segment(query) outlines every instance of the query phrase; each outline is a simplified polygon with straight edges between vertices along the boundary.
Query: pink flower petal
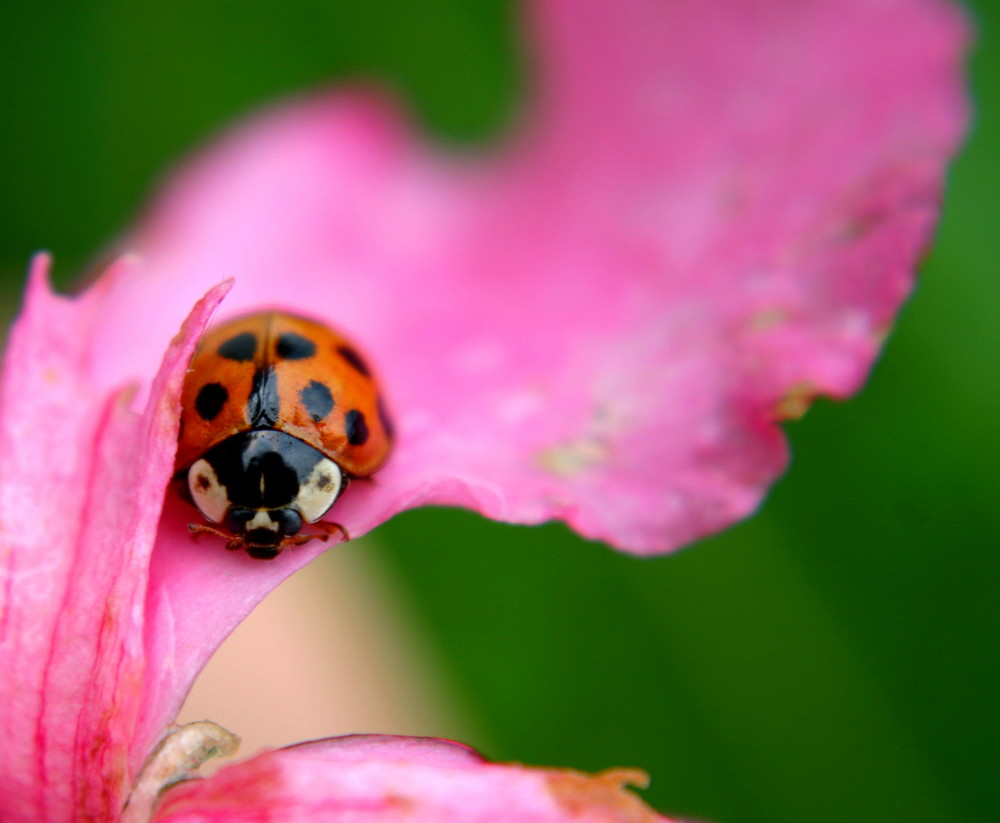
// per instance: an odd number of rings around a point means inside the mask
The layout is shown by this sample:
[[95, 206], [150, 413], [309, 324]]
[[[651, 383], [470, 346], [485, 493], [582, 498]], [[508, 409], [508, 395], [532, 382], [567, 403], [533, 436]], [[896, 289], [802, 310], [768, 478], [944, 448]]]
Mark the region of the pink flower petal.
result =
[[475, 162], [442, 157], [416, 144], [388, 106], [361, 95], [306, 99], [270, 113], [221, 143], [179, 178], [133, 236], [147, 263], [139, 273], [118, 269], [76, 301], [51, 296], [39, 263], [6, 359], [0, 420], [0, 660], [4, 775], [0, 817], [15, 821], [115, 816], [129, 784], [213, 647], [266, 592], [321, 548], [307, 546], [266, 565], [189, 539], [184, 526], [195, 513], [170, 494], [149, 556], [174, 453], [177, 391], [192, 345], [222, 291], [212, 290], [174, 345], [170, 342], [196, 300], [230, 275], [237, 281], [224, 313], [275, 305], [323, 317], [354, 336], [381, 373], [399, 429], [398, 450], [373, 487], [354, 486], [336, 515], [357, 536], [401, 509], [430, 502], [470, 506], [492, 517], [528, 523], [560, 517], [585, 534], [636, 552], [662, 551], [721, 527], [752, 510], [787, 459], [777, 419], [798, 410], [818, 391], [843, 396], [857, 388], [909, 283], [936, 214], [943, 170], [966, 120], [959, 65], [966, 29], [953, 7], [937, 0], [792, 0], [734, 7], [719, 0], [625, 0], [581, 9], [569, 0], [531, 5], [538, 68], [533, 111], [509, 146]]
[[23, 312], [11, 336], [5, 367], [0, 432], [0, 509], [3, 513], [0, 576], [0, 670], [4, 673], [0, 715], [0, 771], [4, 776], [0, 820], [114, 819], [151, 741], [129, 759], [136, 724], [144, 704], [142, 682], [147, 675], [142, 640], [147, 566], [166, 483], [172, 471], [170, 442], [176, 439], [176, 398], [192, 349], [223, 289], [217, 289], [197, 306], [183, 333], [168, 350], [154, 388], [155, 401], [141, 416], [130, 410], [131, 387], [109, 394], [95, 393], [86, 378], [96, 354], [91, 345], [96, 309], [114, 279], [128, 275], [124, 264], [79, 301], [51, 295], [47, 282], [47, 258], [35, 262]]
[[224, 313], [277, 305], [315, 314], [348, 331], [376, 361], [398, 421], [399, 448], [374, 489], [355, 489], [338, 509], [338, 519], [358, 535], [400, 510], [429, 502], [469, 506], [497, 519], [531, 523], [561, 517], [582, 533], [639, 553], [661, 552], [723, 527], [753, 510], [788, 458], [779, 420], [801, 413], [818, 392], [843, 397], [858, 388], [903, 297], [936, 217], [945, 165], [966, 123], [959, 69], [966, 28], [956, 10], [937, 0], [761, 2], [734, 10], [727, 3], [630, 0], [580, 10], [574, 2], [551, 0], [531, 6], [538, 68], [534, 107], [511, 145], [476, 162], [449, 160], [416, 145], [386, 105], [358, 96], [309, 98], [271, 113], [228, 138], [178, 179], [134, 237], [152, 272], [113, 290], [99, 334], [110, 355], [102, 365], [108, 382], [148, 371], [166, 337], [193, 299], [223, 275], [238, 279]]
[[[819, 391], [842, 396], [857, 388], [908, 285], [936, 213], [944, 168], [966, 120], [959, 66], [966, 28], [952, 7], [934, 1], [758, 3], [737, 11], [711, 3], [630, 0], [580, 11], [573, 3], [551, 0], [533, 6], [538, 73], [535, 109], [511, 145], [475, 162], [443, 157], [413, 142], [404, 123], [385, 102], [360, 94], [305, 98], [268, 113], [226, 138], [174, 181], [134, 237], [148, 264], [141, 277], [119, 278], [105, 288], [95, 328], [94, 384], [106, 389], [149, 372], [194, 299], [222, 277], [237, 279], [223, 314], [276, 305], [322, 317], [352, 335], [378, 368], [398, 425], [398, 449], [373, 486], [354, 485], [335, 513], [356, 537], [402, 509], [427, 503], [462, 504], [499, 519], [532, 523], [560, 516], [584, 534], [638, 552], [662, 551], [722, 527], [752, 510], [787, 459], [778, 419], [799, 412]], [[146, 741], [171, 717], [210, 652], [265, 593], [322, 548], [313, 544], [265, 565], [189, 539], [185, 527], [197, 513], [169, 495], [151, 570], [147, 653], [160, 678], [138, 739]]]
[[568, 770], [532, 768], [518, 765], [490, 764], [464, 747], [444, 741], [404, 738], [361, 736], [318, 741], [260, 755], [248, 761], [224, 768], [210, 779], [183, 784], [168, 791], [154, 819], [160, 823], [222, 823], [240, 820], [278, 820], [294, 823], [352, 821], [426, 823], [502, 823], [662, 823], [667, 820], [646, 807], [624, 784], [645, 784], [645, 774], [623, 769], [592, 776]]

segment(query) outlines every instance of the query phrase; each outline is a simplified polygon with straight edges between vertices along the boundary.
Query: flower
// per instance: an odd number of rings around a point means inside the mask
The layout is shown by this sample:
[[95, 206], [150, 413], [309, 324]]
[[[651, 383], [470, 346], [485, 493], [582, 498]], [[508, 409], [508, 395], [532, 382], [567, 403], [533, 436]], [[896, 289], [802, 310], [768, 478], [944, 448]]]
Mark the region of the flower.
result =
[[[113, 820], [146, 815], [158, 789], [195, 767], [216, 732], [165, 733], [192, 681], [217, 644], [267, 592], [321, 549], [311, 545], [266, 564], [190, 542], [185, 527], [192, 514], [169, 490], [177, 432], [177, 398], [188, 359], [211, 315], [277, 305], [320, 315], [359, 339], [381, 372], [398, 423], [398, 450], [373, 487], [353, 487], [336, 514], [355, 536], [404, 508], [431, 503], [466, 505], [492, 517], [529, 523], [559, 517], [584, 534], [638, 553], [664, 551], [726, 525], [754, 508], [787, 459], [779, 421], [800, 413], [816, 393], [843, 397], [858, 389], [911, 279], [936, 215], [944, 168], [966, 121], [959, 66], [965, 26], [952, 7], [936, 0], [774, 2], [716, 9], [711, 3], [624, 1], [581, 9], [567, 0], [548, 0], [529, 6], [537, 69], [532, 105], [508, 143], [482, 158], [455, 158], [418, 144], [389, 102], [361, 92], [315, 96], [288, 103], [244, 126], [181, 173], [130, 237], [126, 256], [75, 299], [52, 295], [39, 257], [6, 356], [0, 413], [0, 721], [4, 742], [0, 817], [14, 821]], [[366, 740], [326, 743], [264, 755], [202, 783], [169, 789], [159, 810], [165, 815], [221, 817], [224, 784], [244, 806], [294, 796], [325, 811], [381, 782], [383, 801], [407, 785], [422, 809], [449, 780], [474, 796], [476, 780], [551, 787], [551, 774], [487, 765], [440, 744]]]
[[629, 783], [645, 785], [645, 775], [622, 769], [594, 776], [563, 770], [546, 770], [485, 763], [478, 754], [458, 744], [435, 740], [373, 736], [355, 736], [303, 744], [269, 753], [230, 767], [210, 780], [190, 783], [168, 794], [156, 819], [164, 823], [209, 819], [215, 821], [246, 820], [249, 815], [279, 808], [281, 821], [352, 821], [360, 818], [377, 823], [404, 820], [422, 823], [462, 820], [471, 823], [505, 823], [509, 821], [548, 821], [560, 823], [668, 823], [622, 787]]
[[[92, 337], [94, 291], [77, 302], [50, 294], [46, 281], [48, 259], [36, 259], [24, 309], [11, 339], [4, 383], [0, 501], [4, 513], [0, 664], [5, 674], [0, 724], [4, 731], [4, 791], [0, 798], [0, 819], [7, 821], [223, 821], [228, 819], [351, 820], [361, 807], [372, 821], [393, 819], [493, 821], [664, 821], [621, 786], [643, 783], [642, 773], [622, 770], [593, 776], [562, 770], [491, 764], [465, 747], [447, 741], [366, 736], [319, 741], [264, 754], [221, 771], [211, 779], [170, 789], [153, 812], [163, 790], [188, 779], [207, 758], [234, 751], [239, 739], [210, 722], [168, 727], [195, 675], [224, 632], [236, 601], [253, 597], [259, 563], [243, 562], [206, 572], [237, 594], [227, 605], [213, 602], [199, 560], [184, 566], [157, 551], [157, 522], [173, 465], [171, 444], [177, 437], [176, 400], [194, 345], [230, 284], [215, 287], [196, 306], [166, 354], [142, 415], [129, 410], [134, 391], [129, 386], [94, 405], [81, 366], [95, 353], [84, 344]], [[63, 462], [38, 461], [39, 449], [61, 450]], [[134, 275], [124, 262], [104, 282]]]

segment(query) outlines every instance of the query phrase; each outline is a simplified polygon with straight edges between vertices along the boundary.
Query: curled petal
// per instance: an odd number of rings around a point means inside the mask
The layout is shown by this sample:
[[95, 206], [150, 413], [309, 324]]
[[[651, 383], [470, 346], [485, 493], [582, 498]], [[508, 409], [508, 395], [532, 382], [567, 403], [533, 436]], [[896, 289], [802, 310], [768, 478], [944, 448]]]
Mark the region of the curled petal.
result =
[[[754, 509], [788, 457], [779, 420], [802, 412], [817, 392], [843, 397], [858, 387], [909, 284], [935, 218], [945, 165], [966, 122], [959, 61], [967, 34], [960, 14], [939, 0], [773, 2], [734, 8], [723, 2], [626, 0], [587, 7], [563, 0], [527, 4], [537, 68], [531, 107], [507, 144], [478, 158], [445, 157], [418, 142], [387, 100], [361, 93], [326, 95], [286, 103], [226, 137], [176, 177], [132, 236], [147, 262], [141, 277], [116, 278], [99, 299], [93, 380], [104, 389], [149, 372], [192, 302], [224, 276], [237, 280], [220, 314], [277, 306], [319, 317], [348, 332], [378, 370], [397, 429], [396, 451], [373, 485], [355, 484], [336, 506], [335, 517], [356, 537], [405, 508], [431, 503], [467, 506], [499, 519], [530, 523], [562, 517], [582, 533], [642, 554], [663, 551], [727, 525]], [[153, 684], [163, 714], [148, 715], [143, 740], [178, 707], [192, 679], [217, 644], [270, 589], [321, 549], [313, 543], [264, 565], [188, 537], [186, 526], [197, 513], [168, 494], [151, 569], [147, 652], [162, 678]]]
[[583, 6], [570, 0], [541, 0], [526, 5], [537, 68], [529, 112], [508, 144], [479, 158], [448, 158], [421, 145], [388, 103], [360, 93], [291, 102], [238, 130], [180, 175], [131, 236], [147, 263], [140, 272], [119, 268], [75, 301], [50, 295], [40, 261], [6, 358], [0, 419], [0, 668], [4, 819], [109, 818], [214, 645], [279, 581], [320, 549], [310, 545], [264, 565], [188, 539], [189, 510], [165, 491], [173, 468], [179, 386], [192, 346], [231, 276], [237, 281], [222, 313], [276, 306], [318, 316], [353, 336], [380, 372], [397, 425], [398, 449], [373, 486], [351, 488], [335, 515], [356, 536], [403, 509], [432, 502], [468, 506], [500, 519], [527, 523], [560, 517], [584, 534], [642, 554], [664, 551], [726, 525], [754, 508], [787, 459], [778, 420], [800, 412], [817, 392], [845, 396], [858, 387], [910, 282], [936, 216], [944, 169], [966, 123], [959, 62], [967, 35], [960, 14], [943, 0], [802, 0], [734, 5], [720, 0], [620, 0]]
[[646, 783], [643, 772], [616, 770], [594, 775], [559, 769], [546, 769], [488, 762], [462, 745], [438, 740], [372, 736], [353, 736], [309, 743], [260, 755], [248, 761], [224, 768], [210, 779], [183, 784], [167, 792], [154, 819], [160, 823], [221, 823], [240, 820], [279, 820], [291, 823], [366, 821], [373, 823], [442, 823], [447, 820], [474, 823], [667, 823], [624, 786]]
[[[47, 284], [47, 258], [35, 262], [23, 312], [11, 336], [5, 367], [0, 422], [0, 532], [3, 538], [0, 560], [0, 671], [4, 672], [0, 708], [0, 766], [5, 778], [0, 798], [0, 819], [13, 820], [111, 819], [117, 816], [132, 779], [152, 741], [136, 741], [135, 729], [146, 704], [143, 680], [148, 676], [143, 641], [147, 571], [165, 486], [173, 469], [169, 441], [176, 438], [176, 409], [162, 398], [176, 396], [194, 345], [224, 289], [217, 289], [197, 305], [186, 328], [168, 350], [153, 387], [154, 402], [140, 414], [132, 411], [133, 390], [127, 387], [109, 395], [95, 394], [87, 378], [95, 351], [88, 345], [102, 292], [130, 266], [124, 262], [98, 288], [77, 301], [52, 295]], [[140, 753], [132, 760], [130, 749], [138, 745]]]
[[143, 281], [121, 282], [108, 302], [116, 321], [100, 326], [110, 352], [137, 338], [126, 359], [107, 358], [108, 380], [141, 371], [192, 300], [223, 275], [238, 279], [225, 313], [276, 305], [318, 316], [351, 333], [381, 371], [398, 429], [398, 450], [375, 489], [356, 489], [340, 506], [337, 517], [357, 536], [404, 508], [432, 502], [467, 506], [499, 519], [529, 523], [562, 517], [584, 534], [642, 554], [664, 551], [722, 527], [753, 510], [788, 457], [779, 422], [802, 413], [817, 393], [844, 397], [858, 388], [909, 285], [937, 214], [944, 169], [967, 119], [959, 65], [967, 34], [959, 13], [941, 0], [818, 0], [766, 3], [629, 0], [587, 7], [563, 0], [527, 4], [536, 68], [531, 105], [515, 135], [491, 155], [458, 161], [421, 146], [387, 103], [361, 94], [305, 99], [268, 114], [226, 139], [178, 178], [133, 237], [152, 265]]

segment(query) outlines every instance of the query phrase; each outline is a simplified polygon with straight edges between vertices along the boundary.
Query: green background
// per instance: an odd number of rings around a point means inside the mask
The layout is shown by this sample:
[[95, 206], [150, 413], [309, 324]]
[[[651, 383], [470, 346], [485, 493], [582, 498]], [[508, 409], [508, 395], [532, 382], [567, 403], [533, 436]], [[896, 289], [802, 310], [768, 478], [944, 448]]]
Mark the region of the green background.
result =
[[[452, 511], [414, 511], [382, 527], [374, 549], [420, 615], [495, 758], [599, 769], [614, 765], [640, 765], [654, 776], [647, 798], [660, 809], [725, 822], [1000, 821], [996, 750], [1000, 734], [996, 681], [998, 667], [1000, 363], [997, 331], [1000, 155], [999, 10], [984, 0], [972, 4], [980, 34], [971, 69], [978, 122], [954, 170], [937, 245], [866, 390], [848, 404], [819, 403], [805, 420], [789, 427], [795, 463], [756, 518], [678, 555], [640, 561], [578, 539], [561, 526], [517, 529]], [[7, 5], [0, 23], [4, 125], [0, 132], [0, 261], [6, 314], [14, 311], [27, 257], [38, 247], [56, 251], [58, 282], [67, 283], [124, 227], [170, 164], [238, 115], [292, 91], [344, 77], [382, 78], [407, 96], [424, 126], [449, 142], [481, 141], [498, 132], [515, 109], [521, 79], [510, 6], [493, 0], [384, 0], [380, 3], [261, 0], [145, 4], [89, 1]]]

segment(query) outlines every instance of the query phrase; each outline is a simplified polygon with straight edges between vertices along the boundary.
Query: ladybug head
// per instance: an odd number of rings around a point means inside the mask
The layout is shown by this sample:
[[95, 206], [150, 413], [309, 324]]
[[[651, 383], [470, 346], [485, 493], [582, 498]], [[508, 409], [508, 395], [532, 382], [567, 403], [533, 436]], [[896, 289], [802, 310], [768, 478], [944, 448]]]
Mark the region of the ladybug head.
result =
[[271, 559], [279, 554], [287, 538], [298, 534], [304, 524], [301, 515], [294, 508], [264, 509], [249, 509], [230, 506], [223, 520], [223, 524], [229, 533], [241, 539], [242, 545], [250, 556], [259, 559]]

